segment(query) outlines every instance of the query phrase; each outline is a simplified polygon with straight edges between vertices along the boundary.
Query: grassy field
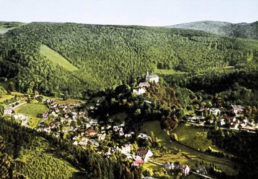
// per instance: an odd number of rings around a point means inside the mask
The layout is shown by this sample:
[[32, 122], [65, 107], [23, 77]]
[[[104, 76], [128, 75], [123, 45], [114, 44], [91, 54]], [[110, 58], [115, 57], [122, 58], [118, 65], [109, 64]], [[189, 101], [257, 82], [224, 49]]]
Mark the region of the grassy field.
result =
[[33, 145], [29, 148], [31, 149], [21, 149], [20, 154], [18, 159], [26, 164], [20, 168], [19, 172], [23, 174], [32, 179], [40, 178], [44, 179], [45, 178], [52, 179], [73, 178], [78, 178], [74, 176], [79, 171], [71, 165], [71, 164], [66, 161], [59, 158], [53, 154], [46, 151], [49, 147], [49, 145], [45, 139], [41, 138], [38, 137], [33, 140]]
[[6, 100], [13, 98], [15, 96], [9, 95], [2, 95], [2, 97], [0, 97], [0, 103], [4, 102]]
[[21, 106], [20, 106], [17, 108], [15, 110], [16, 113], [20, 113], [30, 117], [29, 124], [29, 125], [31, 128], [35, 128], [41, 120], [41, 118], [38, 118], [37, 115], [42, 113], [48, 111], [48, 109], [45, 105], [41, 104], [36, 104], [30, 103], [32, 104], [25, 104]]
[[179, 142], [196, 149], [204, 152], [206, 150], [210, 147], [215, 150], [217, 151], [221, 151], [216, 146], [211, 143], [213, 142], [209, 139], [207, 139], [207, 135], [208, 131], [205, 129], [201, 128], [193, 127], [187, 124], [180, 124], [176, 129], [174, 132], [178, 137]]
[[154, 71], [155, 74], [166, 75], [182, 74], [186, 73], [181, 71], [176, 71], [172, 69], [157, 69], [157, 67]]
[[67, 70], [67, 71], [71, 71], [72, 72], [78, 70], [75, 66], [74, 66], [66, 59], [58, 53], [48, 47], [44, 45], [41, 45], [40, 50], [40, 54], [45, 57], [49, 60], [55, 64], [60, 66]]
[[[81, 103], [85, 103], [85, 101], [76, 99], [70, 99], [64, 100], [56, 98], [53, 98], [54, 101], [59, 104], [63, 105], [76, 104]], [[48, 97], [47, 99], [49, 99]]]
[[[233, 175], [237, 174], [238, 170], [234, 169], [234, 163], [228, 159], [224, 158], [220, 158], [206, 154], [207, 153], [200, 152], [196, 150], [191, 149], [191, 148], [176, 142], [173, 142], [167, 134], [167, 133], [160, 128], [160, 125], [158, 121], [150, 121], [152, 122], [147, 122], [143, 125], [142, 130], [142, 132], [147, 132], [145, 133], [150, 134], [152, 132], [154, 133], [156, 137], [158, 142], [160, 142], [161, 146], [165, 146], [168, 150], [174, 151], [178, 151], [176, 152], [172, 152], [163, 154], [160, 156], [154, 157], [152, 158], [154, 161], [162, 163], [180, 161], [178, 162], [187, 164], [192, 167], [198, 162], [204, 161], [207, 165], [212, 164], [213, 164], [219, 169], [225, 172], [229, 175]], [[151, 167], [152, 165], [148, 164], [144, 164], [144, 167]], [[191, 135], [190, 133], [187, 134]], [[196, 141], [191, 141], [194, 142]], [[156, 168], [151, 168], [154, 169]]]

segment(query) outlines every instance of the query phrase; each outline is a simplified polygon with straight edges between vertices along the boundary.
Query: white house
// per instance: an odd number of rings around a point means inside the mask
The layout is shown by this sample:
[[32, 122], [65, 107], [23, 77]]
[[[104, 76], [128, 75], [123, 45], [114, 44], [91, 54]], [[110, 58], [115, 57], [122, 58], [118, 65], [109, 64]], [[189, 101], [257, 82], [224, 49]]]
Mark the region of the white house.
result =
[[141, 95], [145, 93], [146, 92], [145, 88], [140, 88], [136, 89], [133, 89], [133, 93], [137, 95]]
[[5, 109], [4, 110], [4, 115], [10, 116], [11, 114], [12, 116], [13, 110], [11, 107], [9, 107]]
[[187, 175], [189, 175], [190, 171], [190, 169], [188, 165], [182, 165], [181, 167], [180, 165], [181, 173], [186, 176]]
[[150, 84], [147, 82], [140, 82], [139, 85], [140, 88], [146, 88], [150, 87]]
[[88, 138], [83, 137], [79, 143], [77, 144], [80, 144], [82, 146], [86, 146], [89, 140]]
[[126, 154], [124, 155], [129, 155], [131, 151], [131, 144], [125, 144], [125, 145], [121, 147], [121, 153]]
[[243, 106], [239, 105], [231, 105], [233, 113], [236, 115], [237, 115], [243, 112], [244, 109]]
[[149, 75], [149, 72], [147, 72], [146, 76], [146, 80], [147, 82], [151, 82], [158, 83], [159, 81], [159, 76], [157, 75]]
[[175, 167], [174, 163], [172, 163], [166, 162], [168, 163], [164, 164], [165, 169], [170, 170], [174, 170], [175, 168]]
[[98, 140], [101, 140], [99, 141], [104, 140], [105, 140], [106, 136], [106, 134], [98, 134]]
[[146, 140], [150, 140], [152, 138], [146, 134], [142, 133], [141, 133], [136, 137], [139, 138]]
[[218, 114], [219, 116], [221, 112], [219, 108], [211, 108], [210, 111], [211, 113], [217, 116]]
[[137, 150], [136, 154], [141, 157], [144, 161], [144, 162], [148, 162], [149, 158], [153, 156], [153, 152], [152, 154], [151, 150], [146, 150], [141, 148]]

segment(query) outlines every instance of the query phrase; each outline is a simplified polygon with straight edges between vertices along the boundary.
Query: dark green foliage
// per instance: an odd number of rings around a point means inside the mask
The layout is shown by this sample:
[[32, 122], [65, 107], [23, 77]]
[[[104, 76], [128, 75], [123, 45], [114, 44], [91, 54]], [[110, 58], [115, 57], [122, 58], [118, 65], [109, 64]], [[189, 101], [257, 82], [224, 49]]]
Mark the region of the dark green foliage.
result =
[[[257, 49], [258, 45], [257, 41], [224, 38], [202, 32], [162, 28], [157, 28], [130, 26], [106, 26], [96, 25], [41, 23], [31, 23], [12, 30], [4, 34], [0, 43], [0, 55], [3, 60], [0, 63], [0, 76], [4, 76], [10, 78], [15, 78], [17, 90], [26, 92], [31, 81], [35, 82], [33, 89], [48, 95], [63, 95], [59, 92], [66, 93], [70, 96], [77, 97], [82, 97], [82, 91], [90, 89], [96, 91], [136, 79], [139, 75], [143, 75], [148, 71], [153, 72], [156, 68], [163, 69], [172, 69], [180, 71], [195, 73], [199, 71], [230, 65], [237, 65], [246, 64], [248, 60], [256, 63], [258, 55]], [[40, 46], [45, 45], [61, 55], [73, 65], [79, 69], [72, 72], [66, 70], [62, 67], [54, 64], [39, 54]]]

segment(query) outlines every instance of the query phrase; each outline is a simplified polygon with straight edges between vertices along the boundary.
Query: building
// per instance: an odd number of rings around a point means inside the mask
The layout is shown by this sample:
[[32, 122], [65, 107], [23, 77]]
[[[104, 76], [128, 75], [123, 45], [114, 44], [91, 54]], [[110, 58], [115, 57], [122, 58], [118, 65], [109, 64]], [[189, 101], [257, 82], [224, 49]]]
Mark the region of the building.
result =
[[125, 144], [125, 145], [121, 147], [121, 153], [126, 154], [124, 155], [129, 155], [131, 151], [131, 144]]
[[190, 169], [188, 165], [180, 165], [180, 170], [182, 174], [186, 176], [187, 175], [189, 175], [190, 171]]
[[94, 136], [98, 133], [96, 131], [92, 129], [88, 129], [88, 131], [87, 129], [85, 133], [90, 136]]
[[151, 140], [151, 137], [146, 134], [142, 133], [141, 133], [136, 137], [138, 138], [146, 140]]
[[141, 148], [139, 148], [136, 153], [136, 155], [140, 156], [144, 161], [144, 162], [148, 162], [149, 158], [154, 155], [153, 154], [151, 151], [152, 150], [148, 150]]
[[237, 115], [243, 112], [244, 110], [243, 106], [239, 105], [231, 105], [232, 111], [235, 115]]
[[13, 108], [11, 107], [7, 107], [9, 108], [4, 109], [4, 115], [8, 116], [12, 115], [13, 111]]
[[133, 93], [137, 95], [141, 95], [145, 93], [146, 92], [145, 88], [140, 88], [136, 89], [133, 89]]
[[140, 88], [146, 88], [150, 87], [150, 84], [147, 82], [140, 82], [139, 85]]
[[221, 114], [221, 113], [220, 109], [216, 108], [211, 108], [210, 111], [212, 114], [217, 116]]
[[154, 74], [155, 75], [149, 75], [149, 72], [147, 72], [146, 77], [146, 82], [158, 83], [159, 81], [159, 76]]

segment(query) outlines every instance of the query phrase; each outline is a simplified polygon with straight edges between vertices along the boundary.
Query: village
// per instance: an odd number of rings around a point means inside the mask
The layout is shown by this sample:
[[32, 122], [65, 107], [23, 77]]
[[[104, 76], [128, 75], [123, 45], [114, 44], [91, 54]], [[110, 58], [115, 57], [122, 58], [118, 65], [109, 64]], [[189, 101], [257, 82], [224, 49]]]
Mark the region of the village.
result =
[[[190, 174], [191, 170], [189, 166], [175, 161], [169, 161], [163, 164], [150, 160], [154, 155], [150, 147], [142, 145], [143, 141], [147, 142], [151, 140], [151, 137], [145, 133], [128, 130], [125, 119], [120, 119], [118, 120], [112, 116], [107, 116], [107, 121], [100, 120], [97, 118], [89, 117], [88, 112], [94, 113], [100, 105], [101, 99], [97, 99], [95, 104], [88, 106], [86, 110], [82, 103], [66, 104], [61, 104], [52, 99], [41, 99], [39, 95], [34, 95], [33, 99], [38, 101], [42, 104], [46, 106], [48, 110], [36, 116], [41, 120], [34, 129], [40, 132], [45, 132], [58, 138], [66, 139], [72, 143], [72, 145], [80, 147], [84, 149], [92, 148], [98, 153], [106, 157], [109, 157], [118, 153], [123, 154], [127, 160], [131, 162], [131, 167], [138, 167], [148, 162], [153, 163], [162, 167], [168, 171], [178, 171], [186, 176]], [[231, 105], [230, 108], [202, 107], [189, 114], [184, 116], [181, 121], [200, 127], [212, 127], [216, 126], [225, 130], [233, 130], [237, 131], [244, 130], [251, 133], [256, 133], [258, 126], [254, 122], [249, 120], [243, 115], [245, 108], [240, 105]], [[15, 109], [27, 103], [26, 98], [20, 98], [15, 101], [7, 105], [4, 111], [4, 116], [8, 116], [23, 126], [27, 127], [30, 121], [29, 117], [21, 113], [16, 113]], [[159, 82], [159, 75], [151, 75], [147, 72], [145, 82], [140, 82], [137, 88], [133, 89], [133, 95], [144, 95], [149, 87], [153, 84]], [[191, 171], [200, 174], [207, 174], [207, 172], [193, 170]], [[151, 104], [152, 102], [147, 99], [143, 102]]]
[[[254, 133], [258, 130], [258, 125], [253, 121], [249, 120], [244, 116], [244, 112], [245, 108], [243, 106], [239, 105], [232, 105], [228, 108], [214, 108], [202, 107], [198, 110], [195, 111], [194, 115], [189, 115], [185, 116], [186, 122], [193, 125], [207, 127], [212, 127], [216, 126], [224, 130], [231, 130], [238, 131], [240, 130], [245, 131], [250, 133]], [[208, 117], [208, 116], [213, 114], [214, 118]]]

